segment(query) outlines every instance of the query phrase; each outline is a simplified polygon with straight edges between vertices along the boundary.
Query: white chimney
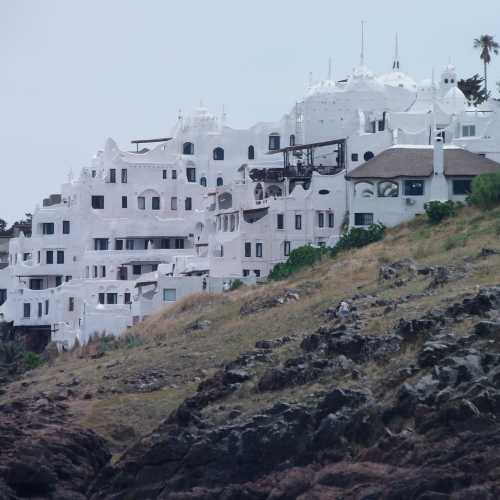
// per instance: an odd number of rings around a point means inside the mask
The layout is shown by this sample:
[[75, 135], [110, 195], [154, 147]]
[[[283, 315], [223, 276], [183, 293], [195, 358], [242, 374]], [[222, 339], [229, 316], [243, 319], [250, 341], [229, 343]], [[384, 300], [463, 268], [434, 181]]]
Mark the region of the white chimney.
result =
[[433, 150], [433, 173], [431, 179], [429, 201], [444, 201], [448, 200], [448, 185], [444, 173], [444, 151], [443, 140], [441, 136], [436, 136], [435, 138]]

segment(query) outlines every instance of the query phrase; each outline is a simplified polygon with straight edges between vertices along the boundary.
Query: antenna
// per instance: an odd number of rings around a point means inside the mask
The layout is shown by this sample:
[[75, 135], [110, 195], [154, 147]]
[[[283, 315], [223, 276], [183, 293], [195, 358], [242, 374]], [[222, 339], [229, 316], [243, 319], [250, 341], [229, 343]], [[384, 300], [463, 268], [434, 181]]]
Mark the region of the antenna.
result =
[[400, 69], [399, 54], [398, 37], [398, 33], [396, 33], [395, 38], [395, 54], [393, 64], [393, 70], [398, 70]]
[[313, 81], [313, 73], [311, 72], [309, 72], [309, 79], [308, 86], [311, 87], [312, 87]]
[[364, 31], [364, 27], [365, 21], [362, 20], [361, 23], [361, 45], [360, 64], [362, 66], [364, 66], [365, 48]]

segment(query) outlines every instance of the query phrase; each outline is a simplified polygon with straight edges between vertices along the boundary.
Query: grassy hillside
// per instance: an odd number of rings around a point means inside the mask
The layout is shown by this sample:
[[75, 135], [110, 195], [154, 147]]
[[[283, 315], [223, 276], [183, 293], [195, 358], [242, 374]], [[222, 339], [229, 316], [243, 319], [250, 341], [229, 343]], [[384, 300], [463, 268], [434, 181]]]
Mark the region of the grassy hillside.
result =
[[[253, 367], [254, 376], [222, 402], [208, 406], [204, 413], [215, 422], [231, 414], [243, 416], [254, 413], [278, 399], [300, 401], [334, 382], [339, 386], [349, 387], [356, 383], [351, 377], [325, 375], [311, 382], [277, 391], [259, 391], [257, 387], [261, 375], [270, 367], [279, 365], [280, 361], [300, 355], [300, 343], [303, 337], [329, 321], [328, 311], [342, 300], [361, 295], [357, 312], [362, 332], [381, 335], [393, 328], [401, 318], [410, 319], [418, 317], [430, 309], [448, 305], [464, 294], [474, 292], [479, 286], [500, 284], [500, 253], [481, 258], [482, 248], [500, 249], [500, 210], [482, 212], [466, 207], [458, 215], [436, 226], [417, 220], [388, 231], [385, 240], [332, 259], [327, 258], [310, 269], [304, 270], [287, 281], [271, 283], [263, 286], [247, 287], [221, 295], [197, 295], [189, 297], [151, 317], [134, 328], [119, 342], [99, 341], [60, 356], [52, 363], [30, 372], [21, 380], [6, 387], [0, 402], [45, 394], [68, 405], [74, 421], [92, 429], [110, 441], [116, 457], [141, 436], [150, 432], [186, 398], [194, 394], [199, 384], [242, 353], [253, 350], [257, 341], [288, 336], [291, 340], [278, 347]], [[420, 275], [396, 284], [391, 280], [379, 280], [379, 267], [403, 259], [413, 259], [417, 264], [448, 267], [450, 280], [435, 288], [429, 288], [431, 279], [428, 275]], [[373, 361], [359, 368], [361, 378], [375, 380], [388, 366]], [[396, 370], [416, 354], [409, 348], [393, 358], [391, 368]], [[465, 322], [456, 325], [456, 332], [465, 331], [470, 325]], [[412, 298], [400, 302], [401, 296]]]

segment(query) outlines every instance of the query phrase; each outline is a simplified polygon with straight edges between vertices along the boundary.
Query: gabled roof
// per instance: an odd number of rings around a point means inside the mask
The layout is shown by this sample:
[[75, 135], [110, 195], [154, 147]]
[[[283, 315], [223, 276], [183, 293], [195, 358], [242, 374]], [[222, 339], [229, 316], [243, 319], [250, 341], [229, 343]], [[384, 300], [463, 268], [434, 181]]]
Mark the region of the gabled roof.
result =
[[[419, 177], [426, 177], [431, 175], [433, 171], [433, 146], [393, 146], [365, 163], [346, 174], [346, 179], [373, 178]], [[449, 147], [444, 146], [444, 175], [449, 176], [473, 176], [488, 173], [500, 172], [500, 164], [477, 154], [454, 146]]]

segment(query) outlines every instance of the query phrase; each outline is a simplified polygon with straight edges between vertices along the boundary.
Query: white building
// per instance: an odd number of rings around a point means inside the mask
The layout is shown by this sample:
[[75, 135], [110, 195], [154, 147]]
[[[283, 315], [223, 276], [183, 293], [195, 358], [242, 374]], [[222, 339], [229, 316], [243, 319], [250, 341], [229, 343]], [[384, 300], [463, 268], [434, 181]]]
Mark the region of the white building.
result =
[[[345, 81], [328, 79], [309, 85], [305, 94], [280, 120], [237, 130], [226, 125], [226, 116], [214, 116], [201, 106], [191, 116], [179, 116], [170, 136], [158, 140], [135, 141], [137, 152], [122, 151], [111, 138], [76, 178], [71, 178], [61, 187], [61, 193], [46, 199], [33, 213], [32, 237], [19, 236], [10, 242], [9, 266], [0, 272], [0, 288], [7, 289], [7, 300], [0, 308], [0, 316], [18, 329], [35, 331], [67, 347], [96, 333], [118, 334], [147, 315], [191, 292], [224, 290], [236, 277], [251, 282], [265, 277], [276, 263], [284, 261], [291, 250], [304, 244], [334, 245], [345, 223], [358, 224], [355, 213], [373, 214], [372, 219], [394, 224], [421, 211], [423, 202], [433, 197], [431, 141], [437, 131], [445, 142], [444, 170], [446, 185], [471, 175], [465, 163], [458, 177], [448, 171], [448, 155], [463, 156], [484, 163], [477, 154], [500, 160], [500, 109], [497, 101], [472, 109], [458, 88], [455, 68], [447, 65], [438, 81], [418, 83], [400, 71], [397, 52], [391, 72], [377, 76], [364, 65], [364, 57]], [[416, 154], [415, 171], [387, 171], [393, 154], [399, 167], [409, 154]], [[378, 181], [397, 182], [398, 196], [378, 198], [375, 193], [387, 191]], [[425, 195], [404, 195], [408, 179], [421, 182]], [[373, 186], [364, 191], [357, 184], [359, 175]], [[378, 175], [370, 177], [373, 164]], [[373, 197], [364, 196], [371, 188]]]

